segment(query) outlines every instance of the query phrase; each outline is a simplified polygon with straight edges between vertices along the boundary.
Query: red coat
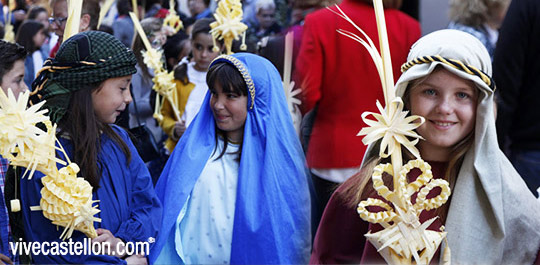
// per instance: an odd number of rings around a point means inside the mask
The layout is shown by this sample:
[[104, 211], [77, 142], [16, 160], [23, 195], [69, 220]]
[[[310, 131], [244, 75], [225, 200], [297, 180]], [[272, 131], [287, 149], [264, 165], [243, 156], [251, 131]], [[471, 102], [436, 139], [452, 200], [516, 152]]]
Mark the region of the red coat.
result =
[[[359, 166], [366, 148], [357, 134], [365, 125], [361, 119], [362, 113], [366, 111], [376, 111], [376, 100], [383, 102], [383, 93], [378, 73], [370, 56], [362, 45], [336, 32], [337, 29], [344, 29], [361, 35], [356, 29], [343, 19], [325, 8], [306, 16], [302, 44], [296, 63], [296, 79], [303, 92], [301, 108], [304, 113], [312, 109], [318, 101], [319, 106], [308, 148], [307, 159], [309, 168], [346, 168]], [[385, 14], [395, 80], [400, 76], [400, 65], [405, 62], [411, 45], [421, 36], [420, 27], [417, 21], [397, 10], [386, 10]], [[344, 0], [339, 6], [356, 24], [366, 32], [378, 48], [378, 39], [374, 9], [370, 6], [353, 0]]]

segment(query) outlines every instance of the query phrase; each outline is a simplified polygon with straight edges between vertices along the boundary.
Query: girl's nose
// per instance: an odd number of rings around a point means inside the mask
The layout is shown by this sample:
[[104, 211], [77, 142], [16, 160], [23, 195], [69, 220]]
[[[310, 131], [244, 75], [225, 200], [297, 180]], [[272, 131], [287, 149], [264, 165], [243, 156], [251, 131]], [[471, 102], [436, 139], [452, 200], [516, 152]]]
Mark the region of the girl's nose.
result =
[[451, 112], [455, 109], [454, 108], [452, 100], [446, 97], [445, 97], [437, 104], [436, 109], [438, 113], [447, 115], [453, 113]]
[[132, 98], [131, 93], [129, 89], [126, 89], [124, 93], [124, 101], [127, 105], [128, 104], [132, 102]]
[[215, 110], [220, 110], [224, 108], [224, 105], [222, 99], [220, 98], [223, 98], [218, 96], [218, 95], [213, 95], [212, 98], [213, 103], [212, 106]]
[[201, 52], [201, 57], [205, 58], [208, 56], [208, 52], [207, 49], [203, 49], [202, 54]]
[[21, 88], [21, 92], [26, 92], [28, 89], [29, 91], [29, 89], [25, 82], [22, 82]]

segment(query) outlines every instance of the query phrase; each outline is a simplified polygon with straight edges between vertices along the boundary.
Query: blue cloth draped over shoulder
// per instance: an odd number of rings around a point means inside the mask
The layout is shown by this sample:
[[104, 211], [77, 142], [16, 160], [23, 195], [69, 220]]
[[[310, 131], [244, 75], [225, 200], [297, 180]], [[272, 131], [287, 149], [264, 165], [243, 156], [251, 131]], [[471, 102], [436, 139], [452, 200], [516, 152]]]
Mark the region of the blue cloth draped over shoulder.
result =
[[[98, 155], [102, 172], [100, 187], [93, 194], [93, 200], [99, 200], [98, 204], [101, 211], [96, 216], [101, 218], [101, 222], [95, 222], [93, 226], [110, 230], [114, 236], [122, 239], [126, 242], [151, 242], [153, 238], [157, 237], [162, 211], [161, 205], [155, 193], [152, 181], [147, 168], [134, 147], [126, 132], [113, 124], [114, 131], [119, 134], [124, 142], [128, 145], [132, 158], [129, 164], [125, 155], [116, 142], [105, 135], [101, 137], [101, 151]], [[41, 182], [43, 175], [37, 171], [31, 180], [27, 178], [21, 179], [21, 197], [26, 237], [28, 242], [61, 242], [60, 235], [63, 231], [63, 227], [58, 228], [45, 218], [41, 211], [31, 211], [29, 207], [38, 205], [41, 198], [40, 190], [43, 186]], [[124, 260], [113, 256], [103, 255], [84, 255], [56, 254], [52, 253], [48, 255], [33, 255], [34, 262], [40, 264], [126, 264]], [[61, 143], [70, 157], [73, 150], [71, 142], [64, 138], [60, 138]], [[83, 240], [86, 236], [75, 230], [71, 238], [75, 242]]]
[[[254, 102], [248, 90], [248, 112], [244, 129], [243, 144], [239, 171], [230, 264], [306, 264], [309, 257], [311, 240], [310, 217], [310, 193], [304, 156], [288, 109], [281, 80], [278, 72], [268, 60], [252, 54], [239, 53], [231, 56], [220, 56], [212, 63], [225, 62], [235, 66], [243, 76], [253, 94]], [[210, 106], [210, 93], [208, 92], [200, 111], [175, 148], [156, 186], [156, 192], [163, 204], [164, 214], [159, 236], [150, 256], [151, 264], [155, 261], [168, 240], [168, 235], [172, 233], [178, 216], [215, 147], [216, 141], [215, 121]]]

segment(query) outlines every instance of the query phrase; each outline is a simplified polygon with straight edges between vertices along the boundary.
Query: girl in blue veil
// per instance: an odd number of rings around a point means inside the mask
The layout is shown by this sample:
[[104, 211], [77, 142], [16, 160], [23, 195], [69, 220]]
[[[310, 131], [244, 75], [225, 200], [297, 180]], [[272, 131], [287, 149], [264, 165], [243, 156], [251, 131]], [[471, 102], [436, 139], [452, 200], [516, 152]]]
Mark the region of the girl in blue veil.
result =
[[163, 204], [164, 214], [159, 236], [150, 256], [150, 262], [158, 264], [185, 264], [198, 263], [297, 264], [306, 263], [309, 257], [311, 240], [310, 217], [310, 197], [303, 153], [288, 110], [279, 73], [269, 61], [256, 55], [244, 53], [217, 57], [212, 63], [207, 76], [209, 91], [201, 109], [173, 152], [157, 184], [156, 191]]

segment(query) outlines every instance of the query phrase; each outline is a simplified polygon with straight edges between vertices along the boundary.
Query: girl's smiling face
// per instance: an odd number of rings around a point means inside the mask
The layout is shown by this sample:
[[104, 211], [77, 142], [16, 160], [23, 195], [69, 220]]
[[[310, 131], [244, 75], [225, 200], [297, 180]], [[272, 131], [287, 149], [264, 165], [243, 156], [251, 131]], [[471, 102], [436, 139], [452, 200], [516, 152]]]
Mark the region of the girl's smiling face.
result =
[[243, 137], [244, 126], [247, 116], [247, 96], [236, 93], [228, 89], [224, 90], [222, 86], [217, 82], [210, 89], [211, 95], [210, 104], [217, 127], [226, 132], [228, 139], [234, 142], [241, 142]]
[[421, 154], [426, 160], [447, 161], [454, 146], [471, 133], [475, 125], [478, 96], [478, 90], [472, 81], [461, 78], [454, 74], [443, 68], [437, 68], [425, 79], [411, 88], [409, 101], [411, 114], [423, 116], [427, 121], [416, 130], [425, 140], [421, 140], [418, 144]]
[[120, 77], [112, 78], [105, 80], [100, 87], [92, 91], [92, 102], [95, 114], [100, 122], [109, 124], [114, 123], [120, 114], [132, 100], [129, 87], [132, 75]]

